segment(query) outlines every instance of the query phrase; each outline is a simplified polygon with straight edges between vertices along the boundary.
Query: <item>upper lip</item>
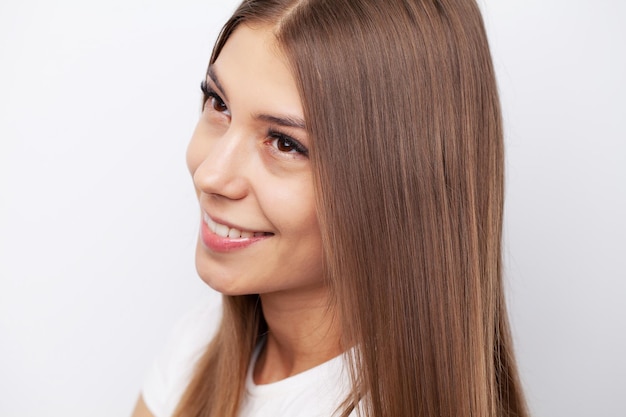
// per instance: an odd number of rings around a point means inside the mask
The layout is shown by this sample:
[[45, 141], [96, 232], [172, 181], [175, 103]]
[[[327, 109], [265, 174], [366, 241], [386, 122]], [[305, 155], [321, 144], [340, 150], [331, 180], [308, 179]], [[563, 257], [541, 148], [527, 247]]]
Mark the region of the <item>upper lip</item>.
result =
[[262, 230], [254, 229], [243, 227], [222, 219], [214, 216], [208, 212], [209, 211], [203, 209], [203, 212], [209, 217], [216, 223], [221, 224], [228, 227], [229, 229], [232, 228], [236, 229], [243, 232], [248, 232], [257, 233], [259, 232], [270, 233], [272, 232], [267, 232]]

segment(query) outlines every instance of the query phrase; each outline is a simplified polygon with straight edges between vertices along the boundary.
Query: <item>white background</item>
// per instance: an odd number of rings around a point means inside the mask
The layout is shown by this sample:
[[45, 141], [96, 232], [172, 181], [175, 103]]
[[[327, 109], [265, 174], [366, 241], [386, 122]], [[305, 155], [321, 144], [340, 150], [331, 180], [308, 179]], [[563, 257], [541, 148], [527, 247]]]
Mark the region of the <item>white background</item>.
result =
[[[0, 416], [124, 416], [130, 413], [147, 367], [175, 321], [188, 308], [214, 296], [196, 276], [193, 261], [198, 214], [184, 159], [185, 147], [199, 113], [199, 87], [217, 32], [236, 2], [116, 0], [106, 2], [5, 0], [0, 3]], [[506, 282], [518, 357], [529, 402], [535, 417], [623, 417], [626, 386], [626, 243], [626, 136], [623, 125], [626, 120], [626, 3], [619, 0], [481, 0], [500, 84], [507, 138]]]

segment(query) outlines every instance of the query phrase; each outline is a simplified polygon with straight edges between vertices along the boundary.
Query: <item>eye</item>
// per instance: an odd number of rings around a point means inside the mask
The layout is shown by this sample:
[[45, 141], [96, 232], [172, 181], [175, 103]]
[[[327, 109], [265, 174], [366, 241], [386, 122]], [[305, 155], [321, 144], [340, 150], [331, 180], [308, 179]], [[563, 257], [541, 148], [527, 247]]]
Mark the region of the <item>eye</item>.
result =
[[276, 139], [276, 147], [279, 151], [283, 152], [287, 152], [296, 151], [296, 149], [293, 143], [287, 139], [282, 137]]
[[228, 108], [221, 98], [216, 94], [211, 94], [209, 97], [208, 102], [213, 110], [222, 113], [229, 115], [230, 115], [230, 110], [229, 112]]
[[222, 99], [206, 82], [201, 82], [201, 89], [204, 95], [203, 109], [206, 109], [208, 104], [212, 110], [230, 117], [230, 111], [227, 106]]
[[270, 145], [279, 152], [283, 153], [296, 154], [300, 154], [304, 156], [308, 156], [308, 150], [299, 142], [297, 140], [279, 132], [270, 132], [268, 136]]

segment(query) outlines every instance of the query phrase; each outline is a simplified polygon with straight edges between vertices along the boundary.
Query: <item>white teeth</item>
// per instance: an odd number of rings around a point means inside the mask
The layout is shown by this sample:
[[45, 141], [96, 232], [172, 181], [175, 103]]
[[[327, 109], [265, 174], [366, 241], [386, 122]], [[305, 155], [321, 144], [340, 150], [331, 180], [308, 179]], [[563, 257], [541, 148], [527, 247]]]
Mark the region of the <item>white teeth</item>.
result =
[[220, 224], [216, 224], [215, 230], [213, 232], [218, 235], [222, 237], [228, 237], [229, 228], [227, 226]]
[[215, 232], [216, 223], [207, 215], [209, 214], [204, 213], [203, 215], [203, 219], [204, 221], [207, 225], [210, 231]]
[[258, 232], [242, 231], [238, 229], [234, 228], [229, 228], [228, 226], [214, 222], [208, 215], [207, 213], [203, 213], [203, 220], [207, 225], [210, 231], [222, 237], [225, 237], [233, 239], [240, 238], [248, 238], [255, 237], [264, 236], [267, 234], [264, 232]]

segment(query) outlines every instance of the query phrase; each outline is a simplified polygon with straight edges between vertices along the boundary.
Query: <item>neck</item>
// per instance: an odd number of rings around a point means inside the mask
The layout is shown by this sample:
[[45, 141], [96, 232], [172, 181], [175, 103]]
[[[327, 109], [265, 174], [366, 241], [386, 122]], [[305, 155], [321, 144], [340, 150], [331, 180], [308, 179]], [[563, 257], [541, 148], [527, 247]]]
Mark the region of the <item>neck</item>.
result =
[[265, 319], [269, 329], [265, 345], [257, 360], [253, 375], [255, 383], [260, 384], [274, 382], [299, 373], [316, 366], [333, 358], [341, 353], [339, 322], [334, 311], [329, 304], [328, 290], [324, 287], [312, 293], [308, 292], [304, 295], [266, 294], [261, 296], [261, 302]]

